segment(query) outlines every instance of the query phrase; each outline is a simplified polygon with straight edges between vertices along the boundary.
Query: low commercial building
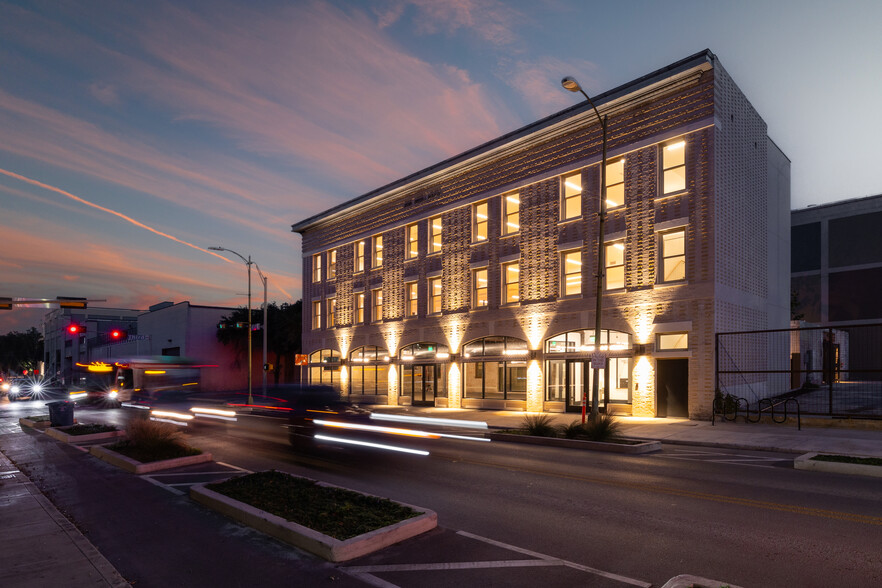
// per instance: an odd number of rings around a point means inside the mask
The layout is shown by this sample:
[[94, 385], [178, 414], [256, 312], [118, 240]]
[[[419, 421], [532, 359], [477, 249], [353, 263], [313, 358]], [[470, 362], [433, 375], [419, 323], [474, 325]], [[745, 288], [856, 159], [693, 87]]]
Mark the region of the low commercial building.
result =
[[[586, 101], [298, 223], [291, 228], [302, 236], [304, 311], [303, 340], [311, 382], [334, 385], [359, 402], [534, 411], [577, 411], [592, 394], [591, 368], [600, 366], [599, 406], [632, 415], [710, 417], [714, 389], [714, 333], [787, 327], [789, 318], [790, 162], [767, 135], [764, 121], [710, 51], [703, 51], [593, 98], [593, 103], [609, 123], [605, 173], [599, 117]], [[603, 273], [600, 341], [595, 341], [596, 277]], [[605, 177], [605, 206], [600, 207], [601, 177]], [[597, 219], [605, 214], [603, 239]]]

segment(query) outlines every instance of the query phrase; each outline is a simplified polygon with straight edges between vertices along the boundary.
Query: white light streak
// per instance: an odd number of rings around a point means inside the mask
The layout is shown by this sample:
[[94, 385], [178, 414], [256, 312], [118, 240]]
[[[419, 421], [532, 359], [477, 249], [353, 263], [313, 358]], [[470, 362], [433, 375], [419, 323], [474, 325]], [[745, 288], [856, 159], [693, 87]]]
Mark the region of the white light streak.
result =
[[324, 441], [328, 441], [354, 445], [374, 448], [418, 455], [429, 456], [429, 451], [418, 450], [382, 444], [359, 441], [355, 440], [323, 435], [315, 435], [315, 439]]
[[421, 417], [404, 415], [377, 413], [372, 413], [370, 418], [376, 420], [381, 420], [397, 422], [405, 422], [418, 424], [435, 425], [464, 428], [489, 429], [486, 422], [462, 420], [456, 419], [448, 419], [428, 417]]

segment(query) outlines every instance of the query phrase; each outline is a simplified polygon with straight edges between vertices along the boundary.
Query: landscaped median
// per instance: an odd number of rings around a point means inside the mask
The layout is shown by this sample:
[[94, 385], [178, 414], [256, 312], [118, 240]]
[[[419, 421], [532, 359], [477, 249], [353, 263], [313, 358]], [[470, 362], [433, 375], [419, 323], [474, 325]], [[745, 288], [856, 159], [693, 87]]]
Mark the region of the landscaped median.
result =
[[49, 416], [32, 416], [19, 418], [19, 423], [21, 427], [34, 428], [32, 429], [43, 430], [49, 428], [51, 422]]
[[89, 449], [92, 455], [102, 460], [132, 473], [141, 474], [170, 469], [212, 461], [212, 455], [208, 453], [201, 453], [179, 457], [146, 462], [142, 462], [117, 452], [104, 445], [94, 445]]
[[76, 425], [61, 427], [51, 427], [46, 429], [46, 434], [60, 441], [67, 443], [82, 443], [117, 438], [125, 435], [125, 431], [119, 430], [112, 426], [102, 425], [98, 424], [94, 425], [76, 424]]
[[428, 531], [437, 526], [437, 514], [431, 510], [361, 493], [313, 480], [275, 471], [268, 471], [242, 476], [218, 483], [197, 485], [190, 488], [191, 498], [225, 515], [285, 542], [333, 562], [343, 562], [371, 553]]
[[549, 415], [525, 415], [520, 428], [503, 430], [486, 434], [491, 440], [598, 451], [604, 451], [625, 454], [643, 454], [661, 450], [661, 441], [624, 438], [619, 435], [620, 423], [612, 412], [601, 414], [585, 423], [574, 421], [568, 424], [555, 425]]
[[794, 469], [812, 470], [846, 474], [853, 474], [877, 477], [882, 477], [882, 458], [866, 456], [852, 456], [809, 453], [798, 457], [794, 461]]

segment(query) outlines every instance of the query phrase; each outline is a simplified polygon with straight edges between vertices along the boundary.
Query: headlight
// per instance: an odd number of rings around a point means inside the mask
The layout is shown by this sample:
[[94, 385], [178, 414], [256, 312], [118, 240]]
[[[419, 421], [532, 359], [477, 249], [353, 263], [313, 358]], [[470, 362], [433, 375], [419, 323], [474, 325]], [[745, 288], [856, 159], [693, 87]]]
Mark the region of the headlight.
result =
[[3, 391], [7, 391], [11, 388], [10, 387], [9, 383], [5, 382], [0, 386], [0, 387]]
[[111, 390], [109, 393], [109, 397], [114, 399], [117, 398], [118, 394], [118, 391], [114, 390]]
[[14, 394], [18, 394], [20, 391], [20, 387], [17, 385], [12, 385], [10, 389], [10, 393], [11, 392]]
[[43, 387], [41, 384], [37, 383], [32, 386], [32, 391], [39, 394], [43, 391]]

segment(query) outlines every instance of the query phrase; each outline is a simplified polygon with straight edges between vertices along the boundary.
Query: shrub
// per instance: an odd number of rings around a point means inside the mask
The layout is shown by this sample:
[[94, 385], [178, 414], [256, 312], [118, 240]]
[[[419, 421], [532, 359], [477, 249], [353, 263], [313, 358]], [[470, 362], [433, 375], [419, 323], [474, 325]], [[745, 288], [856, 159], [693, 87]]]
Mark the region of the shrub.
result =
[[538, 415], [526, 415], [523, 420], [521, 428], [530, 436], [556, 437], [556, 429], [551, 418], [548, 415], [540, 414]]
[[174, 425], [146, 419], [137, 419], [130, 422], [127, 431], [127, 438], [130, 443], [146, 450], [167, 447], [187, 448], [186, 438], [182, 431]]
[[616, 418], [614, 413], [612, 411], [605, 413], [601, 413], [597, 415], [596, 419], [590, 419], [584, 426], [584, 437], [592, 441], [607, 441], [618, 436], [620, 428], [620, 423]]
[[569, 439], [575, 439], [585, 435], [585, 429], [583, 424], [579, 420], [575, 420], [569, 424], [559, 425], [559, 431], [562, 437]]

